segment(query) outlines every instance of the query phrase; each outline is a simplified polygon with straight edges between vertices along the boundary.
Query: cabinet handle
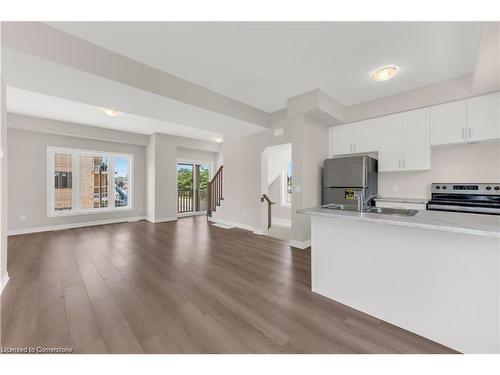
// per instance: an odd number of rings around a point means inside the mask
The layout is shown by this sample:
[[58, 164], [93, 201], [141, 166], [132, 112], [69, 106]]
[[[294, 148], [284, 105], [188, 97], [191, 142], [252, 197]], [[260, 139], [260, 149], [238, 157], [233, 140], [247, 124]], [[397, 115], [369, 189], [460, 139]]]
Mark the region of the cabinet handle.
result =
[[405, 169], [406, 165], [406, 161], [407, 160], [403, 159], [403, 169]]
[[401, 169], [401, 160], [398, 160], [398, 168]]
[[353, 147], [355, 153], [356, 151], [356, 145], [354, 142]]
[[465, 128], [462, 128], [462, 139], [465, 139]]
[[468, 138], [471, 139], [472, 137], [472, 128], [468, 128]]

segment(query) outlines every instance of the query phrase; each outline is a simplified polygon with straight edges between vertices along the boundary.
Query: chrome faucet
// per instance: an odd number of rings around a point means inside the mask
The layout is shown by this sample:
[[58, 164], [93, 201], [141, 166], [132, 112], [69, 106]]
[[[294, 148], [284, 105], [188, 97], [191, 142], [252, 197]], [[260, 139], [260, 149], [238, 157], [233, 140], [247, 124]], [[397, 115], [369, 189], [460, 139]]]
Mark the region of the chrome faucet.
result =
[[361, 188], [359, 192], [358, 199], [358, 211], [362, 211], [361, 212], [365, 211], [368, 207], [368, 203], [372, 200], [381, 197], [376, 193], [370, 193], [367, 197], [366, 194], [366, 188]]
[[374, 192], [375, 193], [372, 193], [366, 197], [364, 198], [363, 205], [363, 210], [367, 208], [370, 201], [374, 199], [380, 198], [380, 196], [379, 194]]

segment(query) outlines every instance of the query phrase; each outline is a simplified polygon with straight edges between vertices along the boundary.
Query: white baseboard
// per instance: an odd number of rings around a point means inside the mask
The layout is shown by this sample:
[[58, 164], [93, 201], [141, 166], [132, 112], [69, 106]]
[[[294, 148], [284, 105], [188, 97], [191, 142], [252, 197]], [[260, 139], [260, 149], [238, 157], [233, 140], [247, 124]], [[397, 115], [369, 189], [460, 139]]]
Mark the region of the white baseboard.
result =
[[301, 249], [305, 249], [311, 246], [311, 240], [309, 239], [305, 241], [290, 240], [290, 246]]
[[208, 220], [214, 222], [227, 225], [246, 230], [254, 232], [254, 233], [258, 231], [258, 229], [246, 224], [238, 223], [226, 220], [224, 220], [219, 218], [209, 217]]
[[7, 271], [0, 281], [0, 296], [3, 292], [3, 291], [9, 280], [9, 276]]
[[27, 228], [23, 229], [12, 230], [8, 231], [8, 236], [16, 235], [34, 233], [50, 231], [54, 231], [68, 229], [84, 227], [100, 225], [119, 223], [126, 222], [132, 222], [145, 219], [145, 217], [142, 216], [138, 217], [134, 217], [114, 219], [91, 221], [76, 223], [57, 225], [42, 227]]
[[173, 217], [157, 218], [146, 217], [145, 219], [150, 222], [153, 223], [160, 223], [164, 222], [173, 221], [177, 220], [177, 216]]

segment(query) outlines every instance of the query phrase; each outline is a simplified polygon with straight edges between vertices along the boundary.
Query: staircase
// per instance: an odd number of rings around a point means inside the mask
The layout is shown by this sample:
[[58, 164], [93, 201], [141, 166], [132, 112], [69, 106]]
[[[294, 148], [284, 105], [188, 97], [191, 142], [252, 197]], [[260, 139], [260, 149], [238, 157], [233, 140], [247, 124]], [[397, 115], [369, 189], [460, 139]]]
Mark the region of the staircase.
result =
[[221, 165], [215, 174], [211, 181], [208, 182], [208, 188], [207, 211], [207, 216], [211, 217], [213, 212], [215, 212], [217, 208], [221, 206], [221, 202], [224, 198], [223, 197], [223, 166]]

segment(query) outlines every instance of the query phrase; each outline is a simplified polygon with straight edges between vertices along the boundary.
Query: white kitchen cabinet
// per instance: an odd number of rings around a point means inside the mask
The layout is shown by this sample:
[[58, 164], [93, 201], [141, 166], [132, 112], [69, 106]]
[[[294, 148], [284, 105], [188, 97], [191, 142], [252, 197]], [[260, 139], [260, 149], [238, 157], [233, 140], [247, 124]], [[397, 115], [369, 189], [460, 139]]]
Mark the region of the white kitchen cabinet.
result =
[[378, 168], [380, 172], [397, 171], [405, 171], [430, 169], [430, 119], [429, 108], [426, 108], [388, 116], [380, 117], [380, 144], [378, 158]]
[[403, 170], [426, 170], [430, 169], [430, 112], [429, 108], [425, 108], [402, 113], [402, 158], [401, 162]]
[[467, 130], [467, 100], [461, 100], [454, 102], [448, 103], [431, 107], [430, 109], [431, 131], [431, 146], [437, 145], [456, 144], [466, 142]]
[[353, 145], [355, 142], [355, 133], [356, 129], [351, 124], [342, 125], [336, 126], [330, 129], [330, 142], [332, 148], [331, 152], [331, 156], [347, 154], [353, 153]]
[[380, 119], [380, 133], [379, 137], [380, 141], [378, 159], [378, 170], [382, 172], [387, 171], [394, 171], [401, 170], [402, 148], [402, 114], [394, 114], [396, 115], [385, 116]]
[[378, 151], [379, 145], [379, 118], [357, 122], [355, 125], [356, 129], [355, 133], [356, 135], [354, 147], [354, 151], [357, 153], [365, 153], [374, 152]]
[[471, 142], [500, 138], [500, 94], [499, 92], [491, 94], [473, 98], [467, 100], [467, 140]]
[[380, 119], [372, 119], [363, 121], [332, 127], [330, 131], [331, 156], [349, 154], [375, 152], [378, 150], [379, 134], [378, 123]]

